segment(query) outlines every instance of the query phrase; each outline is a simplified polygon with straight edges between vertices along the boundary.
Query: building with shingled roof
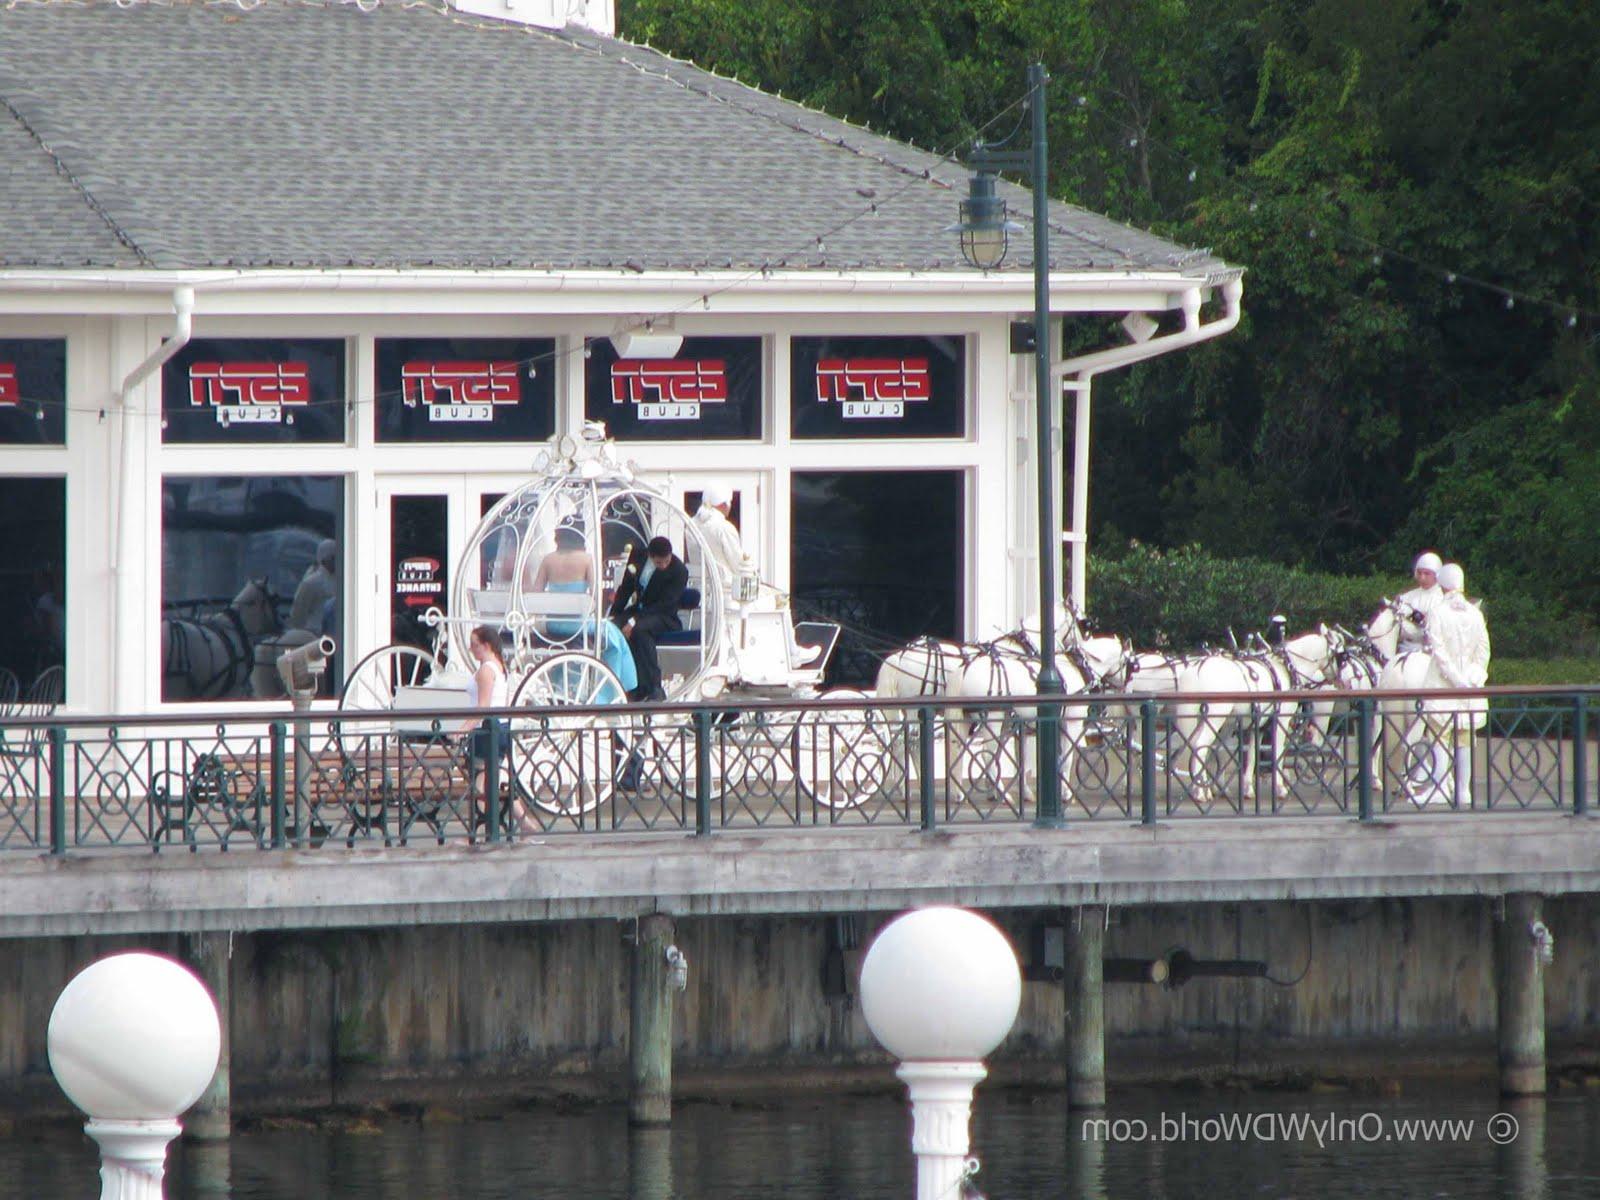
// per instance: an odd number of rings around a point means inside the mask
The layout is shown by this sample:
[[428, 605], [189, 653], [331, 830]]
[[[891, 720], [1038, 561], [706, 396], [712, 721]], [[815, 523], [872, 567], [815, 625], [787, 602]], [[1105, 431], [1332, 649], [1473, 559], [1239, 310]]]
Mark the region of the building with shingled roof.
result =
[[[613, 37], [606, 0], [459, 0], [459, 4], [43, 1], [0, 10], [0, 498], [8, 510], [3, 598], [17, 618], [0, 638], [0, 664], [23, 682], [64, 660], [67, 703], [77, 711], [145, 712], [202, 698], [235, 707], [262, 698], [244, 678], [171, 641], [173, 620], [239, 623], [235, 598], [252, 578], [266, 581], [282, 623], [310, 578], [329, 599], [295, 618], [337, 639], [343, 663], [417, 629], [416, 599], [446, 597], [462, 549], [489, 504], [524, 481], [537, 446], [601, 421], [643, 472], [691, 511], [710, 483], [729, 488], [744, 543], [767, 579], [852, 632], [838, 660], [841, 677], [861, 677], [874, 645], [923, 634], [979, 638], [1034, 610], [1033, 367], [1018, 323], [1031, 318], [1034, 273], [1025, 236], [996, 270], [969, 267], [950, 231], [969, 178], [963, 166]], [[1148, 316], [1099, 352], [1059, 364], [1083, 479], [1094, 374], [1224, 333], [1239, 317], [1239, 268], [1063, 203], [1051, 204], [1049, 283], [1055, 318]], [[1027, 191], [1002, 183], [1016, 220], [1027, 222]], [[1063, 538], [1082, 548], [1085, 496]]]

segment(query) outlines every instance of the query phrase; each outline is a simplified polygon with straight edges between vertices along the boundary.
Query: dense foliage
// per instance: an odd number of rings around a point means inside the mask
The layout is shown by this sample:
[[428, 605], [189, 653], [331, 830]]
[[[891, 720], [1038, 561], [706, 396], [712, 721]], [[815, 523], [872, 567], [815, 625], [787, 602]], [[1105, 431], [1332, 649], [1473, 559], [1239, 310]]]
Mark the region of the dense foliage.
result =
[[[1254, 559], [1226, 559], [1192, 545], [1166, 551], [1135, 543], [1117, 557], [1091, 556], [1095, 626], [1124, 635], [1139, 647], [1168, 646], [1178, 651], [1200, 645], [1225, 646], [1231, 635], [1241, 640], [1266, 628], [1270, 615], [1283, 614], [1291, 632], [1305, 631], [1323, 622], [1357, 632], [1375, 613], [1381, 597], [1394, 595], [1411, 585], [1403, 575], [1356, 576], [1321, 572]], [[1561, 610], [1517, 587], [1513, 581], [1496, 581], [1483, 605], [1498, 662], [1502, 657], [1549, 658], [1574, 645], [1570, 620]]]
[[[1600, 7], [1563, 0], [1212, 0], [620, 0], [623, 34], [923, 146], [954, 149], [1019, 95], [1028, 61], [1050, 67], [1051, 188], [1054, 195], [1216, 252], [1248, 268], [1245, 323], [1222, 342], [1098, 380], [1093, 490], [1096, 544], [1199, 545], [1216, 554], [1357, 575], [1401, 569], [1424, 544], [1467, 563], [1470, 584], [1506, 586], [1549, 612], [1590, 612], [1600, 600], [1600, 380], [1595, 313], [1600, 301]], [[1087, 345], [1110, 339], [1111, 326], [1085, 322], [1068, 336]], [[1470, 285], [1487, 280], [1521, 299]]]

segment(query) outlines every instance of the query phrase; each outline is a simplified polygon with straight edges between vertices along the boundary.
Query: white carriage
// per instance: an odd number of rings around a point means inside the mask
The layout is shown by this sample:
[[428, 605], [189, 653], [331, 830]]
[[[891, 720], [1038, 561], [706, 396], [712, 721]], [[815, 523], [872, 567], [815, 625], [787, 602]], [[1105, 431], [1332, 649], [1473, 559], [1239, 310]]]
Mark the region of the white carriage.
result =
[[[618, 786], [684, 794], [693, 788], [694, 731], [688, 716], [627, 707], [632, 649], [610, 615], [613, 598], [629, 573], [641, 570], [651, 539], [666, 536], [689, 571], [678, 614], [681, 628], [656, 635], [663, 687], [669, 702], [814, 696], [840, 631], [835, 624], [795, 622], [784, 594], [760, 582], [750, 565], [728, 584], [695, 520], [644, 479], [596, 426], [582, 438], [565, 435], [538, 454], [532, 480], [504, 497], [480, 522], [456, 567], [448, 615], [433, 608], [422, 619], [436, 631], [433, 650], [397, 643], [369, 654], [349, 673], [341, 697], [341, 708], [409, 712], [474, 706], [469, 695], [469, 635], [482, 625], [498, 631], [508, 667], [510, 703], [529, 714], [509, 722], [511, 783], [522, 800], [556, 813], [586, 812], [610, 799]], [[815, 758], [815, 724], [786, 711], [717, 719], [714, 788], [722, 791], [756, 773], [765, 786], [792, 784], [802, 761]], [[400, 715], [393, 726], [401, 737], [438, 736], [440, 721]], [[545, 568], [558, 554], [569, 557], [566, 571]], [[587, 571], [572, 571], [573, 554], [587, 558]]]

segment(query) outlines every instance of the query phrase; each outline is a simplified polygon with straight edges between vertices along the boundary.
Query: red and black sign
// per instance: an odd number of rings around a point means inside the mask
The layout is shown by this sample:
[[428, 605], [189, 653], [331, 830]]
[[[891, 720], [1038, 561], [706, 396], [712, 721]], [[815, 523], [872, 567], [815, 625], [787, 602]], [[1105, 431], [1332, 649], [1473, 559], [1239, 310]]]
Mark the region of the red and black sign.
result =
[[0, 444], [61, 445], [65, 443], [66, 375], [66, 343], [64, 339], [24, 338], [20, 339], [0, 339]]
[[377, 339], [376, 341], [376, 439], [380, 442], [530, 442], [547, 440], [554, 432], [556, 345], [552, 338]]
[[591, 341], [586, 368], [586, 418], [604, 422], [610, 435], [620, 440], [754, 440], [762, 436], [762, 370], [761, 339], [756, 337], [686, 337], [675, 357], [661, 359], [619, 358], [609, 339]]
[[336, 443], [345, 441], [345, 341], [338, 339], [194, 339], [163, 366], [163, 442], [172, 443]]
[[960, 437], [965, 433], [965, 341], [964, 337], [880, 336], [844, 337], [798, 337], [791, 339], [791, 434], [798, 439], [824, 439]]

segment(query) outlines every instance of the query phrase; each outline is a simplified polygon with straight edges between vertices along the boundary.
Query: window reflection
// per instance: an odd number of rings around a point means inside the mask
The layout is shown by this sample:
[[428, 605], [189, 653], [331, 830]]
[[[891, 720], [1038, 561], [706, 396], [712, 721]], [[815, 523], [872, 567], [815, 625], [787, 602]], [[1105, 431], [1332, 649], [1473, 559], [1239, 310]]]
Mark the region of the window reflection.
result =
[[[252, 477], [169, 477], [162, 482], [162, 700], [169, 701], [283, 698], [284, 692], [275, 667], [277, 655], [324, 634], [342, 641], [343, 479], [338, 476]], [[319, 695], [334, 696], [342, 672], [335, 660], [324, 675]]]

